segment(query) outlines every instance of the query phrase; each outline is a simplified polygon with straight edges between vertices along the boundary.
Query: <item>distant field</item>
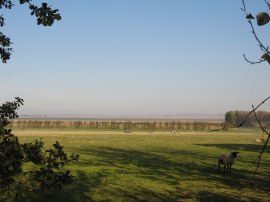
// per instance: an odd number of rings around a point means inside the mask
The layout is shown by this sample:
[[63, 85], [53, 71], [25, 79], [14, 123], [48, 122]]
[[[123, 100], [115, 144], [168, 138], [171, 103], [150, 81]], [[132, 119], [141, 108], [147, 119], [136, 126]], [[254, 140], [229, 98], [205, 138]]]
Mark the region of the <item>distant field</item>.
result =
[[[51, 130], [32, 130], [27, 129], [23, 130], [13, 130], [14, 134], [18, 135], [22, 141], [31, 141], [37, 138], [42, 138], [48, 147], [57, 140], [62, 144], [69, 153], [74, 152], [81, 155], [78, 163], [69, 167], [79, 179], [75, 184], [65, 188], [62, 194], [55, 194], [55, 201], [163, 201], [270, 201], [270, 171], [270, 151], [269, 146], [263, 156], [258, 175], [253, 179], [252, 174], [256, 167], [252, 163], [263, 145], [255, 140], [261, 138], [260, 132], [252, 131], [231, 131], [227, 133], [184, 132], [175, 134], [168, 132], [138, 132], [126, 133], [119, 131]], [[217, 155], [224, 153], [228, 153], [232, 151], [239, 151], [239, 157], [233, 168], [233, 173], [217, 175]]]

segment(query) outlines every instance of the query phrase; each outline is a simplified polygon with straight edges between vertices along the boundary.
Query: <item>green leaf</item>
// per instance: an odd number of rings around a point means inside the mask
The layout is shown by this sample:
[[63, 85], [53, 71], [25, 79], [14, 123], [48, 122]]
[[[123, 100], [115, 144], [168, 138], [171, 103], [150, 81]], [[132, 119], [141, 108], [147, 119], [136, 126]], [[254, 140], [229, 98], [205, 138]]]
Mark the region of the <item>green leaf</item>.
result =
[[262, 26], [268, 23], [270, 19], [269, 14], [265, 12], [260, 12], [256, 17], [258, 26]]

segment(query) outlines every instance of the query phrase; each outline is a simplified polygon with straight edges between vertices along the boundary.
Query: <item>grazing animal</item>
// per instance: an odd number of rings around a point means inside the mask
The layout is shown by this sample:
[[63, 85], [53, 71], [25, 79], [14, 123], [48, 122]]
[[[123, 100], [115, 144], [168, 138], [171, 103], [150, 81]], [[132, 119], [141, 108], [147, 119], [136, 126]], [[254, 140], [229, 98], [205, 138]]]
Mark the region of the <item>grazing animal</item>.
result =
[[227, 155], [224, 154], [218, 157], [218, 165], [219, 172], [220, 174], [220, 169], [221, 165], [225, 166], [223, 168], [225, 174], [225, 169], [227, 172], [231, 172], [231, 167], [234, 162], [236, 157], [238, 156], [236, 155], [240, 152], [232, 152], [231, 154], [227, 154]]

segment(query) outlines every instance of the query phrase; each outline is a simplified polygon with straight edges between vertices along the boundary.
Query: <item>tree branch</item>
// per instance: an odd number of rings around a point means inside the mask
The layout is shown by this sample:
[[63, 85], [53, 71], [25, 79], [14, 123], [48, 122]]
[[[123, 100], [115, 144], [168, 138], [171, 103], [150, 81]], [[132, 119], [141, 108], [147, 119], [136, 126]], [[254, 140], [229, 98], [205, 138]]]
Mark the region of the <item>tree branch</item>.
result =
[[249, 112], [243, 121], [237, 126], [235, 127], [238, 128], [243, 126], [243, 125], [247, 120], [249, 116], [253, 113], [262, 105], [268, 100], [270, 99], [270, 97], [268, 97], [264, 100], [258, 105], [254, 108], [253, 109], [253, 110]]
[[265, 1], [265, 2], [267, 5], [270, 10], [270, 3], [266, 0]]
[[268, 131], [266, 131], [266, 130], [262, 125], [256, 113], [256, 111], [253, 105], [252, 104], [253, 110], [253, 112], [258, 123], [260, 127], [264, 134], [265, 132], [268, 136], [265, 142], [264, 143], [262, 150], [259, 152], [259, 156], [255, 159], [254, 164], [257, 160], [257, 164], [256, 169], [253, 175], [254, 177], [257, 174], [259, 167], [261, 161], [262, 155], [263, 154], [268, 143], [270, 138], [270, 135]]
[[253, 62], [251, 61], [246, 58], [245, 54], [243, 54], [244, 59], [249, 63], [253, 65], [254, 64], [256, 64], [264, 62], [266, 60], [261, 59], [258, 61], [257, 62]]
[[[240, 9], [246, 14], [246, 18], [248, 19], [248, 23], [250, 24], [252, 34], [253, 34], [255, 38], [258, 43], [259, 48], [260, 46], [261, 51], [263, 51], [265, 55], [266, 54], [269, 55], [270, 53], [269, 48], [264, 45], [261, 41], [257, 35], [253, 24], [251, 20], [254, 19], [252, 15], [248, 13], [246, 8], [245, 1], [246, 0], [242, 0], [243, 8]], [[252, 62], [248, 60], [245, 56], [244, 54], [244, 56], [245, 60], [251, 64], [255, 64], [260, 63], [264, 61], [265, 61], [265, 59], [263, 60], [261, 59], [257, 62]], [[265, 0], [265, 2], [269, 7], [270, 5], [270, 4]]]

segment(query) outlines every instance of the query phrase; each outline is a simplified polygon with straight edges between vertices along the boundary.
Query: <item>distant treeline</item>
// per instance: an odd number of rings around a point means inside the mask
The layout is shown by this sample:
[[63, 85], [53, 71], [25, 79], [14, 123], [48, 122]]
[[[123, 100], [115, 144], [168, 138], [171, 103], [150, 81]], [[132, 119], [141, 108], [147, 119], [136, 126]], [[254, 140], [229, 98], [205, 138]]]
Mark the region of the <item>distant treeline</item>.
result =
[[[246, 118], [246, 120], [243, 126], [244, 127], [251, 128], [255, 128], [259, 127], [258, 121], [257, 120], [254, 114], [249, 115], [249, 117], [247, 117], [249, 111], [241, 111], [235, 110], [237, 111], [230, 111], [225, 114], [225, 123], [231, 126], [237, 126], [243, 122]], [[269, 129], [270, 127], [270, 112], [262, 111], [257, 111], [256, 114], [258, 119], [263, 126], [264, 127]]]
[[204, 131], [220, 129], [224, 127], [224, 123], [205, 122], [173, 121], [77, 121], [43, 120], [12, 120], [10, 123], [10, 127], [15, 128], [42, 128], [65, 129], [77, 129], [112, 130], [124, 130], [125, 132], [138, 131], [187, 131], [191, 130], [198, 131]]

